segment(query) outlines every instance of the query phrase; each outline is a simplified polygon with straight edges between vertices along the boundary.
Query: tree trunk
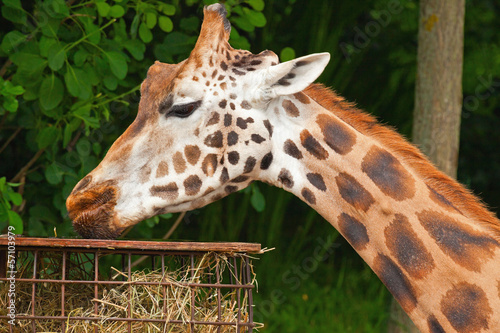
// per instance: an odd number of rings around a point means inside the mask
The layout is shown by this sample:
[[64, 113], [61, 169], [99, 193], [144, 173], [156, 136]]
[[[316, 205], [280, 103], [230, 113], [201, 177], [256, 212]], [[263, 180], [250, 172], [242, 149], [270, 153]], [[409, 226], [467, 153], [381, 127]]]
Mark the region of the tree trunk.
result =
[[[420, 5], [417, 68], [413, 130], [413, 140], [438, 168], [450, 176], [456, 178], [459, 147], [459, 140], [462, 100], [463, 33], [465, 6], [465, 0], [421, 0]], [[394, 299], [391, 308], [391, 318], [388, 331], [392, 333], [401, 332], [419, 332]]]

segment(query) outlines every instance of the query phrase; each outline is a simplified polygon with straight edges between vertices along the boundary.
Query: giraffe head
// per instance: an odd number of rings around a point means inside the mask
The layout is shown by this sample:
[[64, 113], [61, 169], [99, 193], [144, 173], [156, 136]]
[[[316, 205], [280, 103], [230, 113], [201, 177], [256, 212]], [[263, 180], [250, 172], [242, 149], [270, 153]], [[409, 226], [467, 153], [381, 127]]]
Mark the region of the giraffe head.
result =
[[[154, 215], [198, 208], [245, 187], [272, 166], [273, 158], [273, 101], [280, 96], [299, 93], [319, 76], [329, 61], [329, 53], [315, 54], [279, 64], [278, 58], [271, 50], [257, 54], [233, 49], [228, 42], [231, 28], [223, 5], [215, 4], [204, 8], [204, 20], [198, 40], [188, 59], [176, 64], [154, 63], [141, 87], [141, 99], [137, 116], [130, 126], [114, 143], [101, 163], [78, 183], [67, 200], [66, 205], [76, 231], [85, 237], [115, 238], [126, 228]], [[281, 135], [274, 130], [275, 137]]]

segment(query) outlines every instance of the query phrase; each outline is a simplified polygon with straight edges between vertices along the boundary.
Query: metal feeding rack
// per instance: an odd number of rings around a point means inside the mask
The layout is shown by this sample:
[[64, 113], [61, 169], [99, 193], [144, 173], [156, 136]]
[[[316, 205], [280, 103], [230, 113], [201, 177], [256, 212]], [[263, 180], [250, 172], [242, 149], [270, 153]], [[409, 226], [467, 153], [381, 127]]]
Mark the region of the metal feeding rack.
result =
[[253, 321], [253, 293], [255, 278], [249, 254], [261, 253], [261, 244], [236, 243], [214, 243], [69, 239], [17, 237], [14, 242], [0, 236], [0, 332], [200, 332], [253, 332], [257, 325]]

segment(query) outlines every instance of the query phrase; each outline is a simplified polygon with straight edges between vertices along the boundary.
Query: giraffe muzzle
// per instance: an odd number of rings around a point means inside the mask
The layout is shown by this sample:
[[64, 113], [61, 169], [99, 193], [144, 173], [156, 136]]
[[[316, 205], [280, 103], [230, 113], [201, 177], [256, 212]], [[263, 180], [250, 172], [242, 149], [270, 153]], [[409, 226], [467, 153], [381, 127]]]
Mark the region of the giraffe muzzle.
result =
[[117, 191], [115, 187], [103, 185], [104, 186], [95, 186], [84, 191], [78, 192], [73, 192], [67, 199], [66, 204], [69, 216], [73, 223], [74, 230], [84, 238], [104, 238], [108, 239], [117, 238], [123, 230], [123, 228], [119, 228], [114, 224], [115, 216], [114, 208], [116, 204]]

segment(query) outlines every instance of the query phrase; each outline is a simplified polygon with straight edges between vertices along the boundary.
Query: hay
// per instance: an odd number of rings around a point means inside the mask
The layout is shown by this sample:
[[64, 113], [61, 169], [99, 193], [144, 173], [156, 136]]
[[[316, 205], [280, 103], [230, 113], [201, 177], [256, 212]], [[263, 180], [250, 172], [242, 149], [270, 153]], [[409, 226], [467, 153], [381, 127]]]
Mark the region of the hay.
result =
[[[65, 284], [65, 296], [64, 307], [65, 311], [64, 332], [70, 333], [91, 332], [96, 328], [98, 332], [128, 332], [130, 324], [132, 332], [167, 332], [171, 333], [192, 332], [206, 333], [217, 332], [236, 332], [236, 325], [227, 325], [219, 326], [206, 324], [190, 325], [190, 321], [236, 323], [239, 315], [239, 323], [249, 323], [248, 295], [243, 289], [187, 286], [192, 283], [215, 283], [218, 279], [227, 285], [230, 273], [233, 283], [241, 283], [241, 276], [234, 276], [234, 270], [227, 267], [233, 263], [225, 254], [208, 253], [201, 257], [196, 257], [194, 269], [186, 262], [173, 258], [178, 265], [166, 265], [163, 275], [161, 269], [133, 271], [129, 280], [127, 273], [112, 267], [111, 281], [124, 281], [118, 285], [99, 285], [96, 298], [94, 284]], [[32, 282], [16, 282], [16, 316], [32, 315], [32, 307], [35, 306], [35, 316], [61, 316], [61, 283], [37, 283], [35, 289], [35, 304], [32, 303]], [[93, 280], [88, 268], [92, 258], [84, 258], [80, 257], [69, 257], [66, 280]], [[51, 256], [49, 260], [42, 260], [37, 279], [61, 279], [60, 258]], [[34, 320], [37, 332], [63, 332], [62, 320], [44, 320]], [[30, 259], [18, 263], [18, 278], [31, 278]], [[31, 320], [16, 320], [15, 329], [25, 333], [31, 331], [32, 325]], [[8, 300], [6, 287], [0, 289], [0, 309], [5, 309]], [[114, 318], [156, 319], [162, 322], [119, 321]], [[1, 324], [0, 333], [9, 331], [8, 325]], [[219, 318], [218, 307], [218, 295], [219, 289], [221, 309]], [[78, 317], [96, 318], [96, 320], [76, 320]], [[240, 332], [247, 332], [248, 328], [240, 325]], [[5, 315], [4, 310], [0, 310], [0, 315]], [[158, 282], [169, 283], [164, 286]], [[238, 310], [238, 297], [240, 306]]]

